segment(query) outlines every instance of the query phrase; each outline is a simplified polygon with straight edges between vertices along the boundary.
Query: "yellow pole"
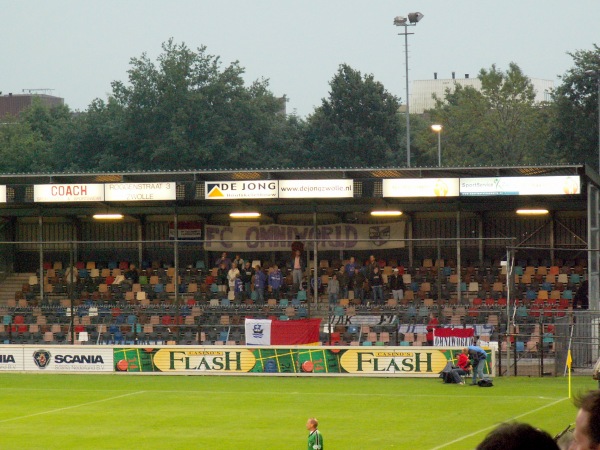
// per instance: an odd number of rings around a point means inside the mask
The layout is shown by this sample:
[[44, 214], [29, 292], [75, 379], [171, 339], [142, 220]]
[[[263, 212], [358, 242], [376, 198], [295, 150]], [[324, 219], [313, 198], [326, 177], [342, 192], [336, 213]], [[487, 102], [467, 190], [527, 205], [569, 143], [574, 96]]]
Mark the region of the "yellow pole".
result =
[[568, 351], [566, 363], [568, 372], [568, 397], [570, 400], [571, 396], [571, 373], [572, 359], [571, 350], [569, 349]]

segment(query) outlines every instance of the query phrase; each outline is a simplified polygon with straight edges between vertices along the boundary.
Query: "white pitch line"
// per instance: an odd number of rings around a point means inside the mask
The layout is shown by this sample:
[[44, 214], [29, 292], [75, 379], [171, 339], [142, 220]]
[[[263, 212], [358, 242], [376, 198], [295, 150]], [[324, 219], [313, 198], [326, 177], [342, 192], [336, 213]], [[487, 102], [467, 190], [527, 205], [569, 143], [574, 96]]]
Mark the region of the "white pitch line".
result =
[[[495, 424], [497, 425], [492, 425], [463, 436], [454, 440], [433, 448], [430, 450], [436, 450], [444, 448], [471, 437], [483, 432], [496, 428], [500, 424]], [[569, 398], [565, 397], [551, 403], [529, 411], [519, 415], [511, 417], [504, 421], [505, 422], [518, 419], [525, 416], [536, 412], [554, 405], [568, 399]]]
[[34, 417], [42, 415], [51, 414], [67, 410], [78, 408], [95, 404], [114, 400], [134, 395], [141, 394], [147, 391], [138, 391], [121, 395], [99, 400], [84, 403], [51, 410], [47, 411], [40, 412], [27, 415], [14, 417], [8, 419], [0, 420], [0, 423], [4, 423], [12, 421]]
[[[341, 396], [345, 397], [349, 395], [357, 397], [388, 397], [401, 398], [405, 397], [418, 398], [480, 398], [475, 395], [463, 394], [454, 395], [448, 394], [420, 394], [416, 395], [411, 393], [354, 393], [350, 394], [341, 392], [328, 392], [324, 393], [312, 392], [295, 392], [281, 391], [274, 393], [289, 395], [297, 395], [308, 396], [312, 395], [319, 396]], [[202, 395], [211, 394], [236, 395], [264, 395], [259, 391], [239, 391], [205, 390], [177, 390], [153, 389], [146, 392], [158, 393], [181, 394], [189, 395], [196, 394]], [[41, 391], [45, 392], [50, 391], [89, 392], [98, 392], [98, 389], [76, 389], [54, 388], [32, 388], [10, 387], [0, 387], [0, 393], [3, 391]], [[501, 397], [505, 399], [515, 398], [520, 399], [525, 399], [529, 398], [539, 400], [563, 400], [556, 397], [507, 395]], [[122, 392], [122, 389], [103, 389], [102, 392]]]

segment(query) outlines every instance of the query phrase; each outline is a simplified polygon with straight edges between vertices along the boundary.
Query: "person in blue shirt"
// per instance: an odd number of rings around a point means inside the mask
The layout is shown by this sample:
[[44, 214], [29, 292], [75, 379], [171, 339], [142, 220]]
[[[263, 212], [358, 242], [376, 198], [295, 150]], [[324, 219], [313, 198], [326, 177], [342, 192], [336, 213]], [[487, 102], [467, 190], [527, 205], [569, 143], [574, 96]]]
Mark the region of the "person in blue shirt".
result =
[[484, 370], [487, 358], [487, 353], [479, 346], [472, 345], [467, 347], [467, 351], [470, 358], [472, 362], [473, 371], [472, 380], [472, 385], [477, 385], [477, 378], [479, 377], [480, 380], [487, 379], [484, 375], [483, 370]]
[[280, 297], [280, 290], [283, 283], [283, 278], [282, 274], [277, 265], [274, 265], [273, 268], [268, 277], [268, 283], [271, 288], [272, 298], [279, 299]]
[[243, 297], [244, 297], [245, 288], [245, 284], [243, 280], [242, 281], [241, 276], [238, 275], [235, 279], [234, 282], [234, 296], [235, 300], [237, 303], [241, 302]]
[[257, 304], [264, 304], [264, 290], [266, 282], [266, 276], [259, 265], [256, 265], [253, 286], [254, 284], [254, 290], [257, 294]]

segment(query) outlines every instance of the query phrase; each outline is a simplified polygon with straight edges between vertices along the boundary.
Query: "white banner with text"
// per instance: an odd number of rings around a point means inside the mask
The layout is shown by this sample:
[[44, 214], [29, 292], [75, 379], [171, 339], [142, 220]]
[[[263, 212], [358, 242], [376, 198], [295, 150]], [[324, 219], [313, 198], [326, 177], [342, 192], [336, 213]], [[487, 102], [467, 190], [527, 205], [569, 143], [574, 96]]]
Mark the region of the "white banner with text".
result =
[[309, 226], [275, 225], [242, 225], [228, 226], [206, 225], [205, 232], [205, 249], [212, 251], [243, 251], [290, 250], [292, 243], [297, 240], [304, 241], [311, 241], [318, 238], [318, 250], [352, 249], [357, 250], [367, 250], [401, 248], [405, 247], [405, 222], [401, 221], [387, 224], [347, 224], [343, 223], [313, 227]]

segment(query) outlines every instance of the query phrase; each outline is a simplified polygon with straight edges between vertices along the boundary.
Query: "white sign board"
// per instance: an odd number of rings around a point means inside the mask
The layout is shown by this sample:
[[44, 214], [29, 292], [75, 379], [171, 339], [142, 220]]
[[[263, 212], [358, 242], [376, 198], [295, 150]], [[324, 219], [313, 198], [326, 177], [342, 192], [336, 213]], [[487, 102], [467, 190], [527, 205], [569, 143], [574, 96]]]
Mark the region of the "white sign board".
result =
[[6, 192], [6, 186], [4, 185], [0, 185], [0, 203], [6, 203], [7, 199]]
[[113, 183], [105, 185], [105, 201], [147, 201], [170, 200], [176, 200], [176, 182], [155, 182], [151, 183]]
[[475, 178], [460, 178], [460, 196], [466, 196], [512, 195], [572, 195], [581, 193], [581, 182], [579, 176], [534, 176], [530, 177], [497, 177]]
[[322, 180], [279, 180], [279, 198], [353, 198], [353, 179], [324, 179]]
[[87, 202], [104, 201], [104, 184], [52, 184], [50, 185], [34, 185], [34, 202]]
[[114, 371], [114, 360], [112, 347], [101, 348], [82, 346], [41, 346], [39, 347], [26, 347], [23, 349], [24, 355], [24, 366], [23, 370], [52, 372], [53, 371], [76, 372], [110, 372]]
[[382, 188], [383, 186], [383, 197], [454, 197], [459, 195], [459, 178], [425, 178], [421, 179], [383, 179]]
[[222, 199], [250, 199], [277, 198], [278, 192], [278, 181], [274, 180], [250, 180], [248, 181], [233, 181], [205, 182], [205, 199], [217, 200]]
[[19, 371], [23, 370], [23, 351], [22, 347], [13, 345], [11, 346], [6, 346], [0, 347], [0, 371]]

